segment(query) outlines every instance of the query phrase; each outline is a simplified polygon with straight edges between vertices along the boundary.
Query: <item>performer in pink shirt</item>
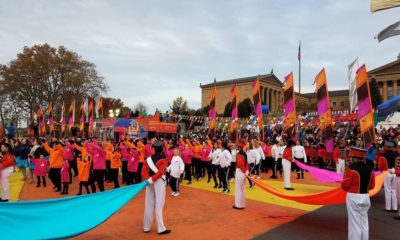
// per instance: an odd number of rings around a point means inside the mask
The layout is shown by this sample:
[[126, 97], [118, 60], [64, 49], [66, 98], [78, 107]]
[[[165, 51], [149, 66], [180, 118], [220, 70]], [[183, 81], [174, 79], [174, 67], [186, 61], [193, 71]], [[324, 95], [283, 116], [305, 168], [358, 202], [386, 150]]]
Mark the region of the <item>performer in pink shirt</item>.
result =
[[68, 193], [69, 184], [70, 180], [69, 170], [70, 166], [69, 161], [66, 159], [65, 158], [62, 164], [61, 173], [61, 174], [62, 190], [61, 195], [67, 195]]

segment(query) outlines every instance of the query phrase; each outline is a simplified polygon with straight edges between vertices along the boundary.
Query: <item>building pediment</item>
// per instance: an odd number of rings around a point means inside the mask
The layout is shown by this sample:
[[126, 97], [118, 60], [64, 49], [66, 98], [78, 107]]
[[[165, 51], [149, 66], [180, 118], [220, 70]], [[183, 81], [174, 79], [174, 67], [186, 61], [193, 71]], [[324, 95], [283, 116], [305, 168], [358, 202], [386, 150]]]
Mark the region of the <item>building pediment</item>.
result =
[[382, 66], [369, 71], [368, 74], [369, 76], [374, 75], [383, 75], [387, 74], [400, 73], [400, 60], [397, 60], [390, 63], [386, 64]]

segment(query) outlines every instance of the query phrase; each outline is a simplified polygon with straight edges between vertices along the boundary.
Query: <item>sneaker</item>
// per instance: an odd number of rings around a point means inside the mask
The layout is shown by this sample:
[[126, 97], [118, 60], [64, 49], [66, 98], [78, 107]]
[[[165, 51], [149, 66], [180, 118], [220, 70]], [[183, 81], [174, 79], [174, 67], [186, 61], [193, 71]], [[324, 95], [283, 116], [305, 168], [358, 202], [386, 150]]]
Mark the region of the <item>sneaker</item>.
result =
[[178, 192], [177, 192], [172, 196], [177, 197], [181, 194]]
[[270, 178], [275, 179], [279, 178], [276, 176], [271, 176]]
[[246, 209], [244, 208], [236, 207], [234, 204], [233, 209], [240, 210]]
[[289, 188], [283, 188], [286, 190], [295, 190], [295, 189], [291, 187]]
[[176, 192], [172, 192], [171, 195], [174, 196]]

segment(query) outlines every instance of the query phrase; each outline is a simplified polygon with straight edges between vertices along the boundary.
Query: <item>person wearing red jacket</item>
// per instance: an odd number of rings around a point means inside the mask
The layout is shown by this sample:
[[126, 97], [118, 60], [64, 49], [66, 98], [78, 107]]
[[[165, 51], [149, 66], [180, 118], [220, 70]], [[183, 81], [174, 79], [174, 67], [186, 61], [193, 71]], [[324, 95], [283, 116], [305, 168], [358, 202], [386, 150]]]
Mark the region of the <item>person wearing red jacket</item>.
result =
[[238, 144], [239, 150], [236, 156], [236, 163], [235, 184], [235, 201], [233, 207], [235, 209], [236, 209], [240, 210], [245, 208], [245, 193], [246, 177], [249, 173], [248, 169], [249, 169], [247, 161], [247, 154], [243, 151], [244, 143], [240, 143]]
[[13, 171], [15, 163], [15, 157], [11, 154], [10, 153], [11, 146], [7, 144], [3, 144], [2, 146], [1, 144], [0, 163], [0, 186], [2, 190], [1, 193], [0, 198], [0, 202], [8, 202], [10, 195], [10, 190], [9, 179]]
[[348, 239], [352, 240], [361, 239], [368, 239], [369, 235], [368, 215], [368, 211], [370, 207], [370, 203], [369, 190], [373, 189], [375, 185], [375, 176], [372, 168], [366, 165], [365, 158], [367, 151], [353, 146], [350, 150], [349, 157], [352, 164], [345, 169], [345, 174], [341, 186], [343, 190], [347, 192], [346, 201], [348, 216]]
[[282, 161], [282, 165], [284, 173], [284, 189], [287, 190], [294, 190], [294, 189], [291, 185], [290, 179], [291, 175], [291, 163], [294, 161], [293, 156], [292, 150], [294, 143], [292, 140], [288, 140], [287, 146], [286, 147], [283, 152]]
[[163, 215], [163, 209], [165, 201], [166, 181], [165, 176], [165, 172], [168, 165], [168, 160], [165, 159], [166, 157], [163, 151], [163, 142], [157, 140], [154, 144], [154, 150], [155, 152], [152, 156], [148, 157], [144, 163], [141, 174], [143, 179], [148, 181], [150, 183], [146, 187], [145, 203], [144, 222], [144, 232], [147, 233], [150, 231], [153, 220], [153, 214], [155, 210], [157, 226], [157, 230], [159, 235], [169, 234], [171, 231], [164, 226]]
[[[399, 155], [395, 160], [395, 165], [394, 169], [396, 176], [396, 188], [397, 198], [397, 202], [400, 203], [400, 142], [399, 142], [397, 147], [397, 151], [399, 154]], [[395, 219], [400, 220], [400, 213], [399, 211], [399, 215], [394, 217]]]
[[346, 153], [346, 143], [345, 139], [340, 139], [339, 142], [339, 146], [337, 146], [334, 150], [334, 160], [336, 163], [336, 172], [342, 174], [344, 173], [346, 158], [347, 158]]

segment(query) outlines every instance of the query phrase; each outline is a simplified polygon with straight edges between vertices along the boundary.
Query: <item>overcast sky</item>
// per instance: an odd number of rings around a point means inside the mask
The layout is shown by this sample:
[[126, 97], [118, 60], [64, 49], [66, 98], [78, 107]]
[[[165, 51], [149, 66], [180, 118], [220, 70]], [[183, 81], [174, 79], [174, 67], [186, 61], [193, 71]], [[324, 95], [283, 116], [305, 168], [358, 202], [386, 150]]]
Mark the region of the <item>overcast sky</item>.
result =
[[278, 78], [282, 80], [287, 73], [294, 70], [296, 82], [298, 78], [298, 66], [297, 55], [299, 40], [302, 40], [302, 92], [313, 92], [312, 81], [323, 66], [326, 70], [329, 89], [342, 89], [347, 87], [347, 65], [357, 57], [371, 69], [395, 60], [400, 51], [400, 37], [393, 37], [379, 43], [373, 37], [382, 29], [399, 20], [400, 8], [370, 14], [370, 0], [333, 0], [271, 1], [267, 0], [251, 1], [244, 0], [230, 1], [149, 0], [137, 1], [70, 0], [58, 1], [47, 0], [23, 1], [16, 0], [10, 1], [0, 0], [0, 64], [7, 64], [24, 47], [39, 43], [48, 43], [55, 47], [62, 45], [79, 54], [83, 58], [96, 64], [98, 72], [105, 77], [110, 87], [109, 96], [120, 98], [130, 107], [139, 101], [145, 102], [151, 113], [157, 107], [165, 111], [175, 97], [182, 96], [187, 99], [191, 108], [200, 108], [201, 94], [199, 84], [212, 82], [215, 76], [217, 81], [268, 73], [273, 69]]

